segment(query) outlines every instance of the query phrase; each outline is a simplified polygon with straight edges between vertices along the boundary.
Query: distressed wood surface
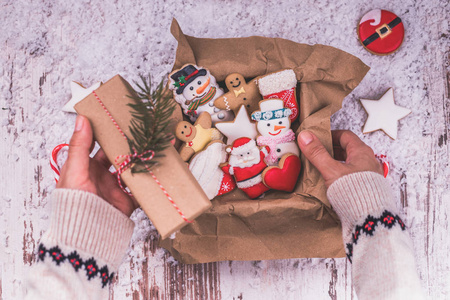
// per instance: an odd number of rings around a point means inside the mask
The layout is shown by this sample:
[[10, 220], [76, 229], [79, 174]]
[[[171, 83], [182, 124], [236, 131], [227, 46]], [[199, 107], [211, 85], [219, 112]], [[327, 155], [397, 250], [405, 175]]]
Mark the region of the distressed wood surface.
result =
[[[429, 299], [450, 299], [450, 270], [448, 228], [450, 209], [450, 146], [448, 140], [450, 128], [450, 89], [448, 31], [448, 1], [408, 1], [389, 8], [405, 13], [407, 39], [399, 52], [417, 51], [417, 56], [406, 69], [415, 71], [408, 74], [385, 71], [379, 67], [387, 62], [399, 63], [394, 59], [374, 57], [360, 49], [356, 41], [351, 39], [346, 44], [345, 28], [325, 22], [312, 30], [325, 32], [331, 28], [340, 39], [331, 39], [330, 44], [355, 54], [371, 65], [373, 71], [347, 99], [343, 108], [332, 120], [334, 128], [350, 128], [376, 149], [387, 149], [393, 161], [389, 180], [394, 189], [414, 243], [419, 274]], [[50, 203], [49, 194], [54, 187], [53, 176], [48, 164], [49, 154], [53, 147], [69, 138], [75, 117], [60, 112], [60, 108], [70, 97], [68, 82], [74, 79], [64, 66], [76, 62], [63, 59], [50, 64], [44, 50], [38, 48], [18, 47], [10, 40], [1, 45], [0, 86], [2, 90], [0, 101], [1, 124], [0, 133], [1, 180], [0, 209], [0, 299], [22, 299], [22, 290], [28, 267], [35, 262], [36, 247], [49, 222]], [[111, 299], [355, 299], [351, 277], [351, 265], [344, 258], [277, 260], [273, 261], [225, 262], [191, 265], [181, 265], [156, 244], [156, 233], [149, 229], [149, 223], [140, 212], [133, 216], [138, 226], [132, 245], [111, 287]], [[365, 116], [358, 101], [359, 97], [376, 99], [390, 86], [397, 87], [396, 100], [402, 105], [412, 109], [414, 114], [401, 121], [399, 140], [391, 142], [380, 132], [363, 137], [360, 131]], [[172, 40], [161, 46], [155, 41], [151, 49], [156, 56], [152, 58], [143, 55], [142, 64], [149, 68], [158, 65], [156, 74], [165, 74], [173, 62], [176, 45], [168, 32], [171, 17], [175, 14], [193, 35], [212, 37], [241, 36], [237, 27], [232, 27], [229, 32], [209, 32], [189, 23], [189, 16], [177, 12], [163, 1], [156, 1], [153, 8], [156, 15], [161, 15], [162, 21], [151, 20], [144, 24], [165, 33], [156, 37], [158, 41]], [[254, 8], [255, 12], [239, 4], [232, 4], [241, 11], [237, 14], [226, 7], [223, 13], [229, 17], [208, 16], [207, 20], [217, 19], [220, 24], [237, 20], [243, 24], [246, 35], [265, 35], [257, 26], [260, 19], [269, 19], [267, 14], [259, 8], [260, 2], [254, 1], [246, 5]], [[58, 38], [51, 41], [59, 54], [76, 45], [76, 27], [67, 27], [68, 18], [74, 17], [67, 13], [53, 30]], [[264, 1], [266, 5], [293, 18], [301, 12], [298, 4], [288, 3], [280, 7], [273, 1]], [[286, 31], [281, 23], [275, 23], [273, 32], [266, 34], [302, 41], [295, 32]], [[316, 8], [312, 2], [301, 7], [306, 10], [306, 23], [310, 14], [317, 14], [326, 9], [328, 1], [320, 2]], [[425, 33], [430, 41], [420, 46], [410, 44]], [[88, 79], [107, 80], [110, 76], [102, 76], [92, 68]], [[100, 4], [92, 4], [94, 17], [99, 10], [102, 18], [107, 19]], [[341, 15], [354, 13], [354, 6], [344, 6]], [[358, 15], [368, 10], [362, 2], [356, 5]], [[327, 41], [312, 37], [304, 37], [310, 43]], [[297, 20], [290, 28], [294, 31], [301, 27], [301, 21]], [[415, 87], [410, 91], [402, 89], [402, 85], [407, 83]], [[356, 18], [348, 23], [353, 31]], [[160, 61], [147, 64], [158, 56]], [[191, 9], [200, 8], [190, 2]], [[77, 70], [76, 75], [81, 76], [82, 72]], [[4, 8], [11, 4], [0, 4]], [[132, 74], [136, 70], [126, 70]]]

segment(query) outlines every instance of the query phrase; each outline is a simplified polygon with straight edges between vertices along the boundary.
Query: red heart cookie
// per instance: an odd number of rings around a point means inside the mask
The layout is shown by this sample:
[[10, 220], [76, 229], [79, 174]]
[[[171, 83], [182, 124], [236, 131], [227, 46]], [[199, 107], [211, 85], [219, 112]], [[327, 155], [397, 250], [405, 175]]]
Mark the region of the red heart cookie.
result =
[[263, 171], [262, 176], [264, 184], [270, 188], [276, 190], [291, 192], [294, 190], [301, 168], [301, 160], [295, 155], [289, 153], [284, 155], [283, 155], [279, 163], [279, 167], [275, 166], [268, 167]]

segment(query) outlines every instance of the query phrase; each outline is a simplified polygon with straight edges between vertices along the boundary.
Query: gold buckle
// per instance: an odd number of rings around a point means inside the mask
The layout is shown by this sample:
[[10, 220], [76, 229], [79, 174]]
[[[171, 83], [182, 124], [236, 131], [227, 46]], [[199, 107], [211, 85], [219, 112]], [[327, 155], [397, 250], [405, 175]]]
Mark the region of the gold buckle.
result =
[[[382, 39], [386, 37], [387, 36], [392, 33], [392, 31], [390, 27], [389, 27], [386, 23], [382, 25], [376, 29], [376, 31], [380, 37]], [[383, 33], [381, 31], [382, 29], [386, 29], [387, 31]]]

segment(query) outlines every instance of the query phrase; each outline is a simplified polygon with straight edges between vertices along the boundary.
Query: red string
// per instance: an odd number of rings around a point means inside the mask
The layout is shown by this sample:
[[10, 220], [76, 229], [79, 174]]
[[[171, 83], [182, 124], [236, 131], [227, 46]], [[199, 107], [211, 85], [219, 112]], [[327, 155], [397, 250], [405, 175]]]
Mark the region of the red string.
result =
[[[133, 154], [125, 155], [120, 155], [115, 159], [116, 165], [119, 160], [126, 158], [119, 166], [116, 172], [119, 185], [123, 191], [129, 195], [132, 195], [122, 185], [120, 176], [124, 172], [131, 167], [131, 160], [137, 158], [144, 162], [149, 161], [154, 157], [154, 153], [151, 149], [140, 154], [138, 154], [135, 150]], [[144, 163], [147, 170], [171, 203], [178, 212], [185, 222], [192, 223], [193, 221], [188, 220], [181, 210], [157, 178], [147, 165]], [[123, 136], [125, 140], [128, 140], [126, 135], [123, 132], [113, 117], [103, 103], [94, 90], [93, 93], [95, 97], [115, 126]], [[152, 154], [148, 157], [143, 157], [150, 152]]]

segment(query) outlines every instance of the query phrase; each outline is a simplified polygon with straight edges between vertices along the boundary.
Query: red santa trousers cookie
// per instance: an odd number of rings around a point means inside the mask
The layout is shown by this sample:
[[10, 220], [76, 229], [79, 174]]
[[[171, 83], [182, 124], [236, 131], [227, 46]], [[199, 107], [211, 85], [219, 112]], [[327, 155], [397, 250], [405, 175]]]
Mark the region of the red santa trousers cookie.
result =
[[360, 41], [369, 52], [379, 55], [386, 55], [394, 52], [399, 48], [403, 41], [404, 35], [404, 28], [401, 19], [393, 13], [385, 10], [376, 9], [369, 12], [363, 16], [358, 27], [358, 33]]

